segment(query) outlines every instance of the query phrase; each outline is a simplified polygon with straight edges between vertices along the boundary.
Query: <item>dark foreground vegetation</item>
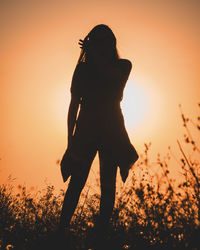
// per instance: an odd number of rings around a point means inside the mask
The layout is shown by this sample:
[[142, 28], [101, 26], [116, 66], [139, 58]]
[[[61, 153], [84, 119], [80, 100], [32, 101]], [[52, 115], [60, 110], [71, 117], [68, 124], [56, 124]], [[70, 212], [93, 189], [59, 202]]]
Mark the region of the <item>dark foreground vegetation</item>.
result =
[[178, 184], [170, 177], [169, 166], [170, 159], [173, 155], [169, 148], [168, 154], [162, 157], [158, 154], [156, 161], [150, 163], [149, 156], [150, 144], [145, 144], [145, 148], [144, 153], [140, 155], [140, 159], [134, 169], [130, 171], [129, 183], [118, 192], [115, 207], [108, 231], [99, 239], [94, 227], [95, 221], [98, 215], [99, 199], [99, 194], [89, 195], [86, 188], [72, 221], [71, 228], [62, 235], [57, 232], [57, 228], [64, 192], [62, 189], [59, 194], [55, 195], [53, 186], [47, 184], [46, 189], [33, 195], [31, 192], [28, 192], [25, 186], [18, 185], [18, 193], [14, 193], [12, 184], [4, 184], [0, 186], [0, 249], [31, 249], [73, 249], [157, 249], [199, 249], [200, 243], [200, 149], [197, 143], [200, 138], [193, 138], [192, 132], [196, 133], [200, 131], [200, 117], [194, 120], [185, 117], [181, 110], [181, 115], [185, 131], [184, 138], [184, 145], [188, 151], [183, 150], [183, 145], [177, 141], [181, 156], [177, 163], [182, 175], [182, 180]]

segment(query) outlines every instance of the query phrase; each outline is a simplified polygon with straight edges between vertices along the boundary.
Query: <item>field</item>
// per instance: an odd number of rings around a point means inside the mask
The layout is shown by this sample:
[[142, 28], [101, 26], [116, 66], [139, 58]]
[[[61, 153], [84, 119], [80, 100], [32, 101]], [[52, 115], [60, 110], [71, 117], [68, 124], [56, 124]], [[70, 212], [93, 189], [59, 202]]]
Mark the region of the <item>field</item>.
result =
[[[161, 174], [156, 175], [151, 171], [152, 165], [148, 154], [151, 144], [145, 144], [145, 149], [138, 162], [130, 172], [130, 179], [131, 185], [129, 185], [118, 193], [115, 206], [108, 231], [100, 237], [94, 227], [98, 215], [99, 195], [96, 194], [88, 196], [87, 191], [82, 194], [82, 201], [77, 208], [69, 230], [65, 232], [65, 235], [61, 235], [57, 230], [61, 206], [65, 192], [61, 189], [59, 194], [55, 195], [54, 190], [54, 186], [47, 185], [45, 190], [32, 194], [25, 186], [17, 185], [18, 193], [13, 192], [12, 182], [0, 185], [0, 249], [57, 249], [162, 249], [197, 249], [200, 244], [200, 149], [198, 143], [199, 138], [193, 138], [192, 134], [193, 130], [200, 131], [200, 116], [194, 122], [191, 118], [186, 118], [181, 110], [181, 116], [185, 130], [184, 139], [184, 143], [194, 152], [193, 157], [189, 157], [178, 140], [177, 142], [180, 150], [181, 156], [178, 163], [184, 180], [178, 184], [170, 177], [169, 165], [170, 157], [170, 149], [166, 156], [162, 157], [158, 154], [156, 164], [159, 166]], [[137, 173], [140, 172], [139, 179]]]

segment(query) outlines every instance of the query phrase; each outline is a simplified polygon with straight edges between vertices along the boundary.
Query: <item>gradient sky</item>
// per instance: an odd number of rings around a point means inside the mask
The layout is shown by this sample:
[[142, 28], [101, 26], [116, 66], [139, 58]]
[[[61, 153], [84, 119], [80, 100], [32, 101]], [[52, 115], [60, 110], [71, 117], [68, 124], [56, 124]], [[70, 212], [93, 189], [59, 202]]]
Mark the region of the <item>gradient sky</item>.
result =
[[69, 89], [73, 72], [80, 54], [78, 40], [84, 37], [95, 25], [103, 23], [110, 26], [117, 38], [117, 46], [121, 57], [131, 60], [133, 67], [125, 91], [123, 104], [127, 128], [132, 142], [141, 154], [143, 150], [145, 142], [152, 142], [152, 154], [166, 152], [169, 144], [175, 152], [177, 148], [176, 139], [182, 140], [183, 132], [178, 104], [181, 103], [186, 114], [195, 118], [198, 110], [197, 104], [200, 100], [200, 45], [200, 1], [189, 0], [147, 1], [140, 0], [136, 1], [130, 0], [73, 1], [1, 0], [0, 5], [0, 18], [1, 26], [0, 30], [1, 76], [0, 107], [1, 114], [0, 145], [0, 183], [5, 182], [9, 174], [17, 178], [16, 182], [39, 186], [46, 179], [52, 183], [61, 186], [63, 185], [57, 161], [63, 154], [67, 145], [67, 112], [70, 99]]

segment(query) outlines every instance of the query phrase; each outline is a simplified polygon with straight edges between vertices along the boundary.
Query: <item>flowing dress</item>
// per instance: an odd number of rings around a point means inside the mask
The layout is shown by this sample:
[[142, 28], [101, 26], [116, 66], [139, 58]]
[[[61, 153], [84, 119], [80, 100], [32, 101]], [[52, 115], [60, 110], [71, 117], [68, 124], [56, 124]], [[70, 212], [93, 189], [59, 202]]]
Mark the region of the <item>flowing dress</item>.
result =
[[[124, 87], [126, 82], [117, 81], [115, 82], [106, 79], [93, 67], [86, 63], [82, 62], [77, 65], [72, 79], [71, 90], [71, 95], [80, 98], [80, 108], [71, 145], [66, 151], [61, 162], [61, 169], [63, 180], [64, 182], [74, 172], [78, 172], [81, 174], [84, 170], [84, 166], [91, 165], [97, 152], [100, 151], [106, 156], [109, 161], [115, 163], [116, 167], [130, 169], [133, 164], [137, 161], [138, 155], [134, 147], [131, 143], [125, 127], [124, 119], [120, 105], [121, 99], [122, 101]], [[125, 59], [121, 59], [120, 63], [124, 62]]]

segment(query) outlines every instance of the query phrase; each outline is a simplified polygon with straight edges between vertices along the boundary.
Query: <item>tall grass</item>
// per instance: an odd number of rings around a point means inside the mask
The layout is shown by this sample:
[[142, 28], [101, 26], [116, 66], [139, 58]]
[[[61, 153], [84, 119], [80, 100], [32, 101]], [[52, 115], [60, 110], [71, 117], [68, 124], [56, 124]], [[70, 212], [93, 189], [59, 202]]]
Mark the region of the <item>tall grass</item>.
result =
[[[200, 132], [200, 117], [197, 117], [196, 121], [185, 117], [180, 106], [181, 116], [185, 130], [184, 141], [195, 154], [193, 157], [189, 157], [183, 149], [181, 142], [177, 141], [181, 156], [179, 163], [181, 166], [180, 170], [183, 176], [183, 181], [177, 185], [170, 177], [169, 164], [170, 154], [162, 158], [158, 153], [157, 157], [156, 164], [161, 170], [161, 175], [151, 172], [152, 163], [149, 158], [149, 150], [152, 143], [144, 144], [145, 148], [144, 153], [140, 155], [138, 163], [130, 173], [129, 180], [130, 184], [123, 188], [117, 196], [116, 202], [112, 217], [110, 221], [110, 227], [106, 235], [106, 243], [102, 249], [173, 249], [197, 249], [200, 244], [200, 156], [200, 149], [198, 143], [198, 138], [193, 138], [192, 134], [193, 128]], [[66, 233], [66, 238], [63, 243], [56, 232], [58, 224], [61, 207], [65, 192], [61, 189], [59, 194], [55, 195], [54, 186], [49, 185], [41, 192], [35, 194], [28, 192], [25, 186], [18, 185], [18, 194], [13, 193], [13, 188], [12, 184], [2, 184], [0, 187], [0, 249], [7, 249], [93, 249], [96, 237], [94, 227], [95, 221], [98, 216], [99, 194], [88, 196], [87, 187], [85, 193], [83, 193], [82, 201], [78, 206], [72, 221], [70, 231]], [[65, 248], [62, 247], [64, 242]]]

